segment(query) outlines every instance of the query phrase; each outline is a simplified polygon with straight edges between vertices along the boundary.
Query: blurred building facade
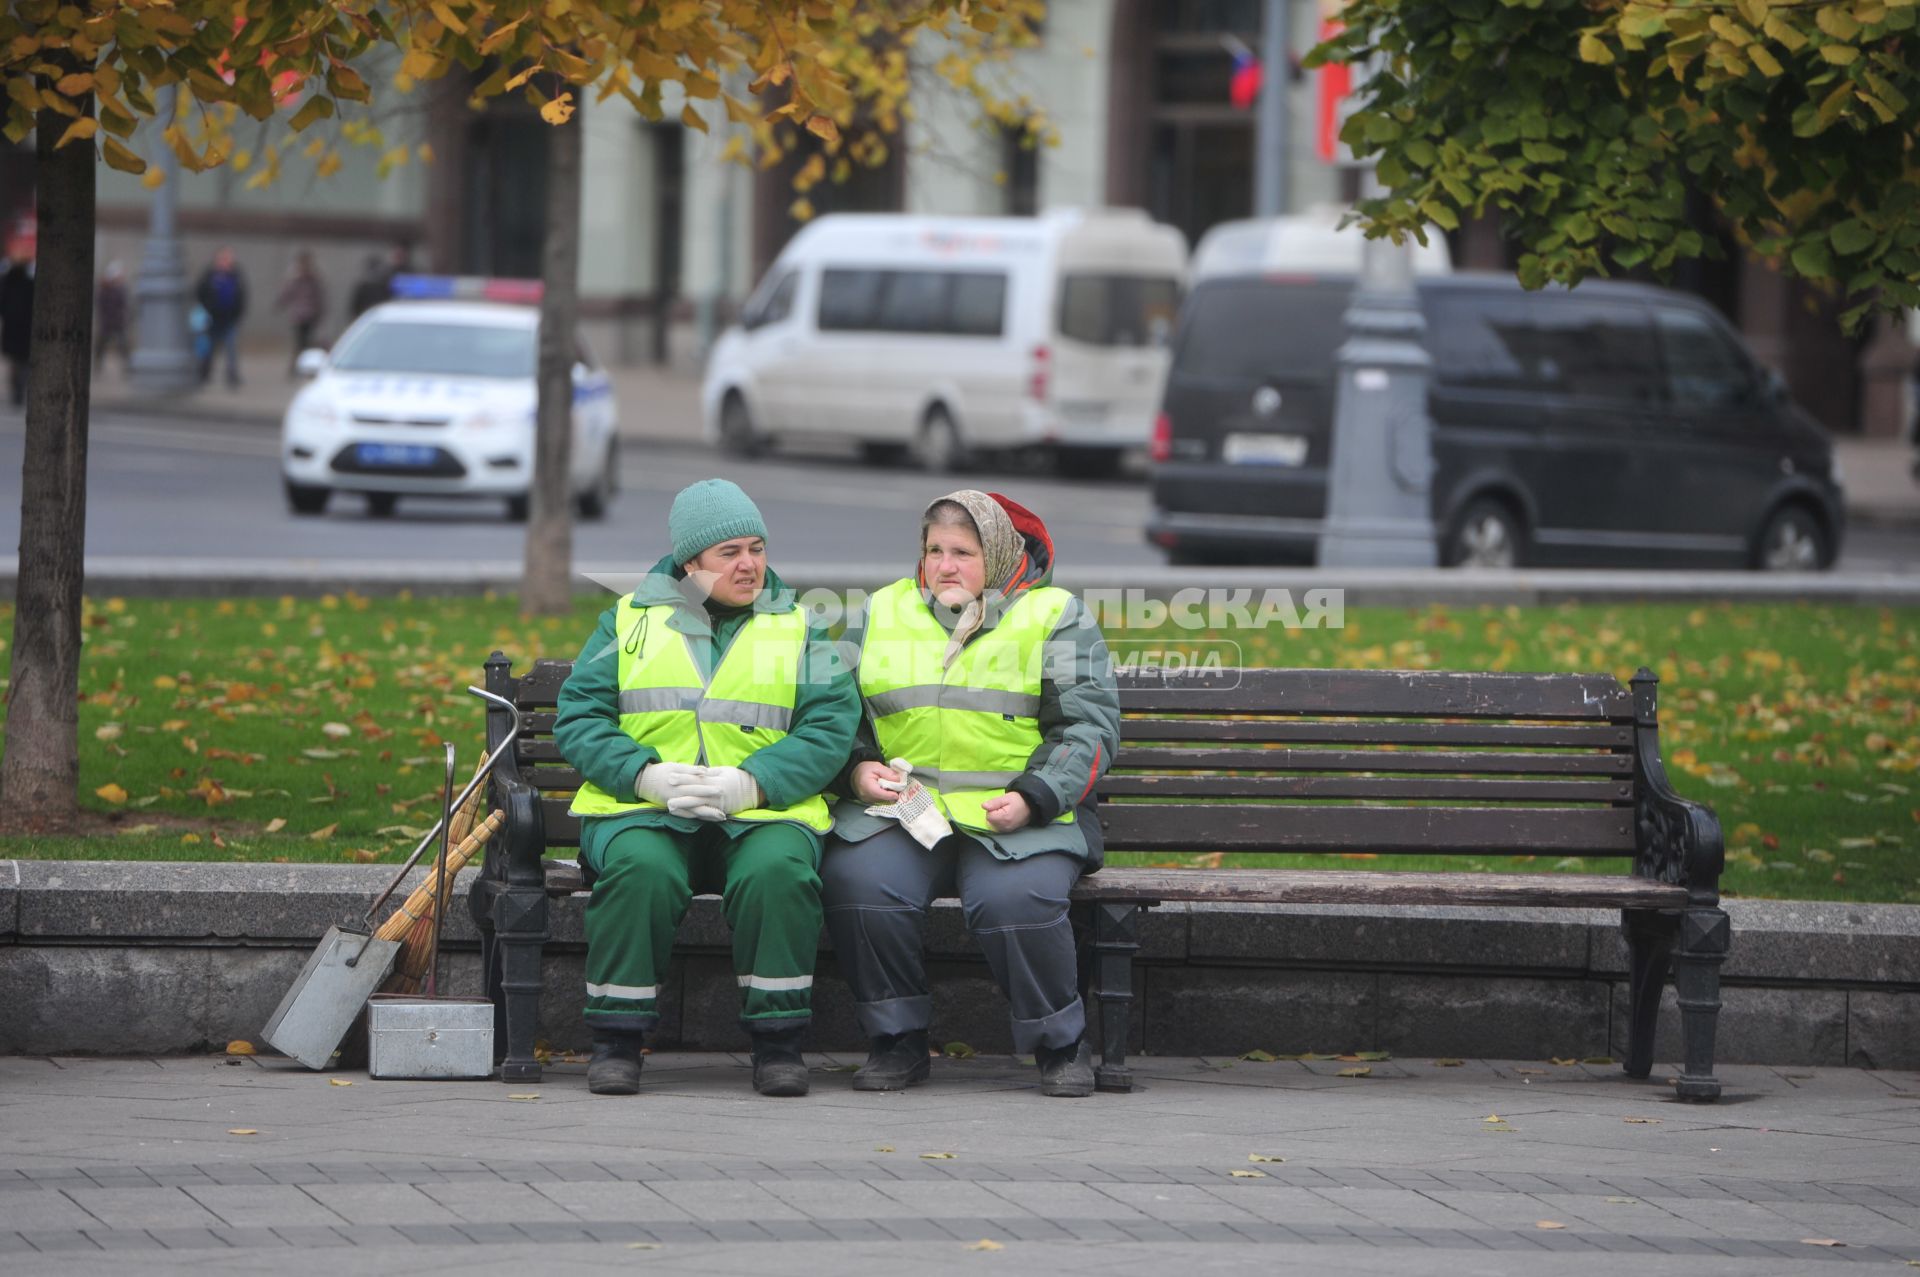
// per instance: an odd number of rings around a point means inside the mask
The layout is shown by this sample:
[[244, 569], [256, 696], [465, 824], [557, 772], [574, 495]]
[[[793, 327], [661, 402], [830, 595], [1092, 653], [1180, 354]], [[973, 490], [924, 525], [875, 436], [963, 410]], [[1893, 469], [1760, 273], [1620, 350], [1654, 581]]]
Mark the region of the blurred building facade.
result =
[[[1030, 98], [1059, 135], [1055, 147], [1024, 146], [1020, 131], [982, 123], [971, 101], [932, 73], [938, 42], [916, 45], [912, 117], [883, 165], [807, 189], [810, 208], [1016, 215], [1059, 206], [1133, 205], [1179, 227], [1191, 242], [1216, 222], [1252, 213], [1256, 114], [1231, 101], [1236, 51], [1260, 50], [1265, 0], [1051, 0], [1039, 43], [994, 70], [1008, 96]], [[412, 159], [379, 177], [380, 147], [343, 145], [341, 170], [322, 181], [291, 144], [278, 182], [257, 188], [249, 182], [271, 133], [240, 134], [254, 164], [184, 175], [178, 190], [191, 279], [221, 243], [234, 245], [254, 287], [249, 337], [284, 336], [270, 302], [297, 249], [311, 249], [330, 290], [321, 332], [330, 337], [346, 324], [346, 299], [370, 258], [406, 244], [416, 268], [460, 274], [537, 276], [545, 225], [545, 127], [534, 111], [517, 99], [470, 110], [461, 82], [442, 82], [397, 99], [376, 118], [386, 146], [405, 145]], [[739, 129], [710, 117], [706, 133], [679, 124], [681, 102], [667, 94], [663, 124], [643, 120], [618, 97], [585, 108], [581, 289], [586, 336], [604, 360], [697, 362], [702, 344], [737, 307], [798, 223], [793, 179], [808, 157], [801, 149], [764, 170], [721, 157]], [[1835, 431], [1898, 429], [1892, 410], [1874, 399], [1895, 383], [1904, 406], [1914, 358], [1905, 332], [1885, 323], [1852, 340], [1838, 332], [1836, 302], [1783, 277], [1724, 237], [1725, 262], [1690, 264], [1675, 284], [1706, 296], [1739, 325], [1762, 360], [1782, 370], [1799, 401]], [[1316, 92], [1311, 76], [1288, 74], [1287, 189], [1291, 208], [1340, 199], [1352, 179], [1315, 156]], [[150, 197], [136, 178], [101, 168], [99, 260], [138, 265]], [[1455, 263], [1468, 268], [1510, 268], [1516, 253], [1490, 221], [1455, 235]], [[1297, 54], [1312, 46], [1321, 21], [1318, 0], [1292, 0], [1291, 43]], [[0, 191], [17, 192], [30, 177], [30, 155], [0, 149]]]

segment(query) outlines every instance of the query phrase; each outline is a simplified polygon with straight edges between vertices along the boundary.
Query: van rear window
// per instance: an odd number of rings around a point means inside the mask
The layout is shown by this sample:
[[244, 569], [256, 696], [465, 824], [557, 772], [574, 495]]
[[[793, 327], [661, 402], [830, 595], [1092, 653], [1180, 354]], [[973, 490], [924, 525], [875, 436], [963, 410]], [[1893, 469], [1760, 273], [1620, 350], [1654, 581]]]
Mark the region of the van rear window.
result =
[[1270, 378], [1332, 377], [1334, 356], [1344, 336], [1343, 315], [1351, 288], [1348, 280], [1279, 285], [1258, 277], [1208, 280], [1197, 287], [1187, 302], [1174, 357], [1176, 375], [1259, 383]]
[[1164, 346], [1169, 342], [1178, 310], [1179, 286], [1172, 278], [1076, 273], [1063, 277], [1059, 302], [1058, 328], [1062, 337], [1094, 345], [1122, 347]]
[[817, 320], [820, 331], [870, 331], [996, 337], [1003, 331], [1007, 280], [1005, 273], [919, 270], [832, 268], [823, 271]]

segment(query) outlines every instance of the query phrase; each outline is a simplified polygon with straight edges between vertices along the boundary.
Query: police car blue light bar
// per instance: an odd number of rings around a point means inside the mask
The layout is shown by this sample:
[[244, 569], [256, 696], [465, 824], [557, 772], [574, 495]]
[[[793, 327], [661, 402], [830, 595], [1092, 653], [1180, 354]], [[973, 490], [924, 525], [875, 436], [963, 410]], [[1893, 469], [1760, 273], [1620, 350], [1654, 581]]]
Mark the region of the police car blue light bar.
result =
[[541, 280], [399, 273], [391, 278], [392, 295], [395, 299], [487, 301], [522, 304], [537, 304], [542, 296], [543, 286]]

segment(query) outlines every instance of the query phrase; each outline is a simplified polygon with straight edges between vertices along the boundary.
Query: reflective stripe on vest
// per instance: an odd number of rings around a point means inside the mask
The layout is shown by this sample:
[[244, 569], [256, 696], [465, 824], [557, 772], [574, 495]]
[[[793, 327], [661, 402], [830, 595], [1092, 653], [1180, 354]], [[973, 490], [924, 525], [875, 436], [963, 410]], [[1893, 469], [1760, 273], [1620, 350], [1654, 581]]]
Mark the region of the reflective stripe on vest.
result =
[[[870, 601], [859, 664], [859, 688], [883, 758], [905, 757], [951, 822], [961, 827], [988, 831], [983, 805], [1024, 772], [1042, 741], [1038, 718], [1048, 661], [1047, 643], [1073, 596], [1053, 586], [1027, 591], [1008, 607], [996, 626], [977, 635], [947, 669], [940, 666], [951, 636], [925, 604], [916, 582], [908, 578], [883, 588]], [[1071, 809], [1056, 819], [1071, 824]]]
[[[616, 606], [615, 631], [620, 647], [617, 681], [619, 725], [635, 742], [653, 748], [663, 761], [735, 767], [762, 748], [784, 737], [790, 728], [807, 637], [807, 614], [800, 610], [754, 614], [737, 630], [710, 679], [703, 684], [692, 644], [707, 640], [686, 635], [667, 624], [675, 609], [670, 605], [638, 606], [629, 594]], [[759, 808], [734, 813], [731, 820], [796, 820], [822, 833], [832, 826], [825, 798], [816, 795], [783, 809]], [[583, 783], [570, 808], [575, 816], [608, 815], [660, 807], [649, 801], [609, 794], [589, 781]]]

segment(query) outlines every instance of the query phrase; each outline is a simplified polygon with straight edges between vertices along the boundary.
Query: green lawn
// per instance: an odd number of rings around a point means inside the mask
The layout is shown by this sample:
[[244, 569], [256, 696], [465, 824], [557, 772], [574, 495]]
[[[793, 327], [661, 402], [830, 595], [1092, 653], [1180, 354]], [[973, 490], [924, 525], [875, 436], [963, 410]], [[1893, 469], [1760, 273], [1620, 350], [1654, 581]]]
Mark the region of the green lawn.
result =
[[[82, 789], [93, 837], [0, 839], [0, 857], [294, 860], [393, 859], [409, 850], [436, 815], [443, 740], [459, 746], [463, 781], [481, 753], [481, 703], [464, 691], [494, 647], [522, 664], [534, 655], [573, 655], [606, 600], [586, 597], [568, 620], [521, 621], [510, 598], [370, 599], [349, 594], [312, 600], [89, 600], [81, 688]], [[1920, 902], [1920, 709], [1920, 610], [1750, 605], [1637, 605], [1536, 608], [1353, 609], [1341, 630], [1218, 631], [1252, 665], [1604, 671], [1624, 678], [1645, 663], [1663, 677], [1663, 751], [1677, 787], [1717, 808], [1728, 836], [1730, 895]], [[1194, 643], [1195, 635], [1168, 631], [1114, 634], [1118, 648]], [[0, 636], [11, 636], [11, 606], [0, 608]]]

